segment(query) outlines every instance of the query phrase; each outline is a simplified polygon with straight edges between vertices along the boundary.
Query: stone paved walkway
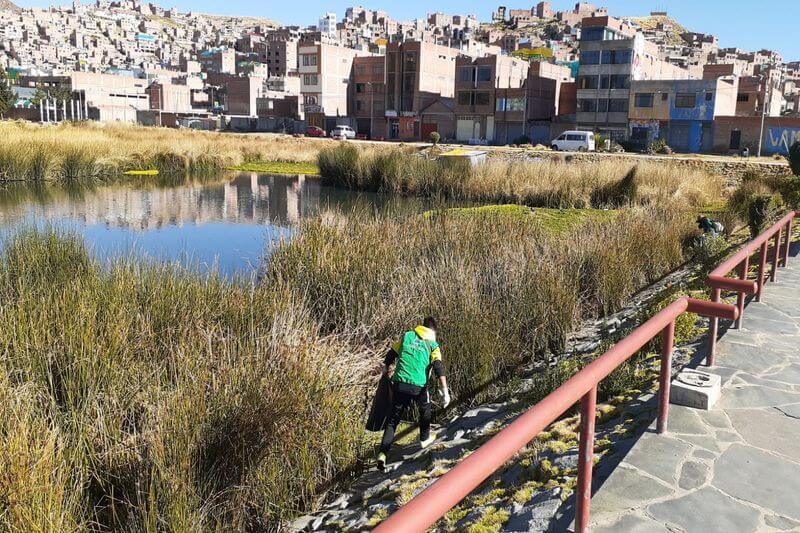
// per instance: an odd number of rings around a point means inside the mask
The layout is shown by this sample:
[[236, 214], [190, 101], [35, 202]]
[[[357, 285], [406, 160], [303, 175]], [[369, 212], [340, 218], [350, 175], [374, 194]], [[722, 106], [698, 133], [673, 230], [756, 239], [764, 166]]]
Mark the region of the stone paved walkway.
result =
[[723, 396], [710, 411], [700, 411], [671, 405], [668, 435], [656, 435], [653, 424], [640, 437], [604, 481], [597, 481], [591, 508], [592, 533], [679, 531], [709, 533], [715, 532], [800, 531], [800, 258], [794, 252], [788, 267], [779, 271], [778, 283], [766, 285], [762, 303], [750, 302], [746, 309], [743, 329], [726, 331], [718, 347], [717, 365], [707, 370], [723, 377]]

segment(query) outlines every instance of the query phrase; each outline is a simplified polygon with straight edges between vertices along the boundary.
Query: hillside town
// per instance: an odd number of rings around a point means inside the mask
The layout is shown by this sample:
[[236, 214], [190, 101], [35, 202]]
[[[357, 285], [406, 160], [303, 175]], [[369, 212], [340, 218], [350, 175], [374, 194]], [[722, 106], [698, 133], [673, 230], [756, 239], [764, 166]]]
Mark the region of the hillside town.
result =
[[546, 147], [564, 131], [594, 131], [619, 149], [645, 151], [654, 147], [688, 153], [785, 154], [794, 140], [800, 139], [800, 61], [783, 58], [778, 51], [721, 48], [715, 35], [690, 31], [662, 11], [643, 18], [611, 15], [607, 8], [583, 2], [560, 12], [547, 1], [526, 9], [499, 7], [484, 21], [474, 14], [431, 13], [413, 21], [394, 20], [388, 12], [349, 7], [341, 18], [335, 13], [323, 13], [314, 27], [283, 26], [269, 19], [186, 13], [138, 0], [101, 0], [85, 5], [76, 0], [71, 6], [23, 9], [7, 2], [0, 4], [0, 61], [14, 97], [3, 116], [39, 122], [78, 120], [137, 123], [157, 126], [324, 135], [340, 125], [364, 140], [426, 141], [433, 138], [474, 145], [539, 144]]

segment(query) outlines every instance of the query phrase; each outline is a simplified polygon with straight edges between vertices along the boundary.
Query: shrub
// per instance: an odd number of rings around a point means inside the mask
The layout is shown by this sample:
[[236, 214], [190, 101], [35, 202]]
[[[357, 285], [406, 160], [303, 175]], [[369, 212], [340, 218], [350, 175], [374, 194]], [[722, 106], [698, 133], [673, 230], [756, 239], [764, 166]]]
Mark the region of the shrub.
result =
[[781, 190], [781, 195], [785, 203], [793, 210], [800, 210], [800, 175], [794, 176], [784, 180]]
[[433, 145], [438, 145], [441, 139], [441, 136], [438, 132], [434, 131], [430, 133], [430, 140]]
[[647, 151], [652, 154], [658, 154], [669, 155], [674, 152], [664, 139], [656, 139], [649, 145]]
[[691, 249], [691, 253], [693, 262], [700, 266], [701, 272], [704, 276], [709, 274], [717, 266], [729, 247], [727, 241], [723, 236], [709, 235], [705, 235], [695, 239]]
[[602, 207], [617, 208], [636, 204], [638, 190], [636, 174], [637, 174], [637, 167], [633, 167], [619, 182], [610, 184], [597, 190], [592, 196], [592, 205], [596, 207]]
[[779, 196], [774, 194], [756, 194], [750, 197], [748, 205], [748, 225], [752, 238], [756, 237], [764, 231], [777, 217], [782, 206], [781, 200]]
[[795, 176], [800, 176], [800, 141], [795, 141], [792, 145], [789, 150], [789, 156], [788, 158], [790, 167], [792, 171]]

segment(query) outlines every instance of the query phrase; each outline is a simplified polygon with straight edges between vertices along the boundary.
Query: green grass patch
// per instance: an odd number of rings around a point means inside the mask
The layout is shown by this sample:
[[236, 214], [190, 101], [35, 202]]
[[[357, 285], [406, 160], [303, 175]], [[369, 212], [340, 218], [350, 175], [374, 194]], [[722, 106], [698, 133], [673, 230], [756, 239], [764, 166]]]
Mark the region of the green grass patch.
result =
[[230, 170], [276, 174], [293, 174], [320, 175], [319, 167], [315, 163], [307, 162], [290, 162], [272, 161], [270, 162], [264, 162], [246, 163], [236, 166], [230, 168]]
[[519, 220], [528, 220], [534, 224], [539, 224], [549, 232], [557, 234], [566, 232], [580, 227], [589, 222], [598, 222], [611, 219], [619, 213], [615, 210], [589, 209], [579, 209], [531, 208], [526, 206], [511, 204], [491, 205], [477, 207], [453, 208], [442, 211], [427, 211], [424, 216], [429, 219], [444, 213], [448, 216], [455, 217], [471, 218], [478, 217], [493, 218], [498, 217]]
[[155, 169], [149, 169], [147, 170], [129, 170], [124, 172], [125, 175], [130, 176], [155, 176], [159, 175], [159, 170]]

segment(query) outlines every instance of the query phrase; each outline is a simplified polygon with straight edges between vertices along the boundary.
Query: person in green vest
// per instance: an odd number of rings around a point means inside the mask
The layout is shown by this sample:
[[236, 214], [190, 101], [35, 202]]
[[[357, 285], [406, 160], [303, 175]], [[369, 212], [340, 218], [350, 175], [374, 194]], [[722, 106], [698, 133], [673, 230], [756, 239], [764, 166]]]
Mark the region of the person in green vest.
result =
[[[379, 470], [385, 468], [388, 453], [394, 439], [396, 429], [400, 422], [404, 412], [412, 403], [416, 403], [419, 411], [420, 427], [420, 441], [422, 449], [427, 447], [436, 439], [430, 430], [431, 416], [431, 404], [428, 389], [428, 375], [432, 369], [439, 383], [439, 389], [442, 396], [442, 405], [446, 408], [450, 403], [450, 399], [440, 347], [436, 340], [436, 321], [431, 317], [426, 317], [421, 325], [405, 333], [399, 342], [394, 344], [387, 354], [384, 361], [384, 373], [390, 376], [393, 394], [391, 410], [383, 436], [377, 460]], [[389, 371], [394, 363], [394, 372]]]

